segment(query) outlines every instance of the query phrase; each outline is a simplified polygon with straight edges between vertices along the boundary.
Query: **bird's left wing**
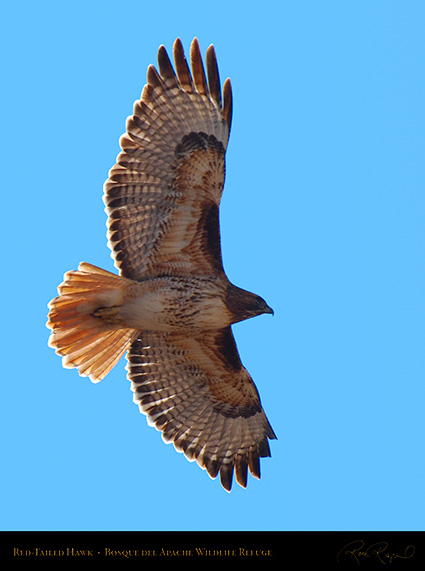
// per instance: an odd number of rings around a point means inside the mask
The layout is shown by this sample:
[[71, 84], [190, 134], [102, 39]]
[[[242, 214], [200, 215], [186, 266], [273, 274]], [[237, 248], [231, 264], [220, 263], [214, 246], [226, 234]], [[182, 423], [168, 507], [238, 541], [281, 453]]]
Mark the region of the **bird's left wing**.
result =
[[206, 55], [207, 73], [205, 73], [198, 41], [193, 39], [190, 52], [191, 70], [186, 60], [181, 41], [177, 39], [174, 45], [174, 70], [164, 47], [160, 47], [158, 54], [158, 72], [154, 66], [149, 66], [146, 85], [143, 90], [140, 101], [135, 102], [133, 116], [127, 119], [127, 131], [120, 139], [121, 152], [104, 185], [104, 200], [108, 217], [108, 239], [117, 268], [123, 276], [136, 280], [163, 275], [211, 274], [223, 270], [222, 265], [218, 212], [225, 177], [225, 155], [230, 129], [232, 113], [232, 97], [230, 81], [225, 81], [222, 94], [214, 47], [210, 45]]
[[128, 377], [132, 384], [134, 400], [147, 417], [148, 422], [162, 432], [165, 442], [172, 442], [177, 450], [184, 453], [189, 460], [195, 460], [213, 479], [220, 473], [221, 483], [226, 490], [230, 491], [234, 471], [236, 480], [242, 487], [246, 487], [248, 469], [254, 477], [260, 478], [260, 457], [271, 456], [268, 440], [276, 437], [262, 408], [257, 390], [249, 374], [241, 362], [230, 326], [222, 330], [204, 332], [195, 338], [173, 334], [144, 333], [132, 345], [127, 355], [128, 363]]

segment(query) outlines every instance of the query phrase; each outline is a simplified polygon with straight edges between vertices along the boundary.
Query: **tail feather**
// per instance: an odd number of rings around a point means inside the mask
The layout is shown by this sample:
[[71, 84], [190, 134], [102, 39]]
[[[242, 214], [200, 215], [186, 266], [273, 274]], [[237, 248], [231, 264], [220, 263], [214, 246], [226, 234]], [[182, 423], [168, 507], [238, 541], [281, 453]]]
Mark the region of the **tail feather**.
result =
[[63, 357], [63, 366], [67, 368], [77, 368], [81, 376], [88, 376], [94, 382], [99, 382], [109, 373], [137, 336], [138, 332], [110, 319], [104, 319], [93, 314], [101, 307], [119, 307], [122, 303], [129, 280], [83, 262], [76, 271], [67, 272], [64, 277], [64, 281], [58, 288], [59, 295], [49, 303], [49, 313], [47, 325], [52, 331], [49, 340], [49, 345], [55, 349], [56, 353]]
[[102, 336], [97, 335], [90, 344], [91, 348], [87, 351], [85, 347], [80, 348], [77, 352], [64, 356], [63, 361], [63, 365], [68, 368], [78, 367], [79, 374], [83, 376], [89, 376], [93, 381], [98, 382], [108, 374], [128, 348], [135, 337], [135, 330], [118, 330]]

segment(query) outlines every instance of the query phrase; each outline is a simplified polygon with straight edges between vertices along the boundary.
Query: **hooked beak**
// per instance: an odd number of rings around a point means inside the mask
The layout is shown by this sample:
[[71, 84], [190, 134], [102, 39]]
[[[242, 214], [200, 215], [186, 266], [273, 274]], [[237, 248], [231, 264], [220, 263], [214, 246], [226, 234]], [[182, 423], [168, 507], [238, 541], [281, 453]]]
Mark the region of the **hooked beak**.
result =
[[273, 315], [274, 317], [274, 310], [270, 307], [267, 305], [266, 310], [265, 308], [264, 313]]

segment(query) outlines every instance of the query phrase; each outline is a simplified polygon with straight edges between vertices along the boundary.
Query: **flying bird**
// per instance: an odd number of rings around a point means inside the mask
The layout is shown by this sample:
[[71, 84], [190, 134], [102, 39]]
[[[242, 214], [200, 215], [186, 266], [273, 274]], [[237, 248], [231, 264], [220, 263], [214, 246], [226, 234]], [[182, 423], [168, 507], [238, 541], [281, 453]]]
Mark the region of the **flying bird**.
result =
[[273, 311], [262, 298], [230, 283], [223, 268], [220, 238], [219, 211], [225, 176], [225, 155], [232, 121], [232, 90], [229, 78], [221, 87], [215, 51], [212, 45], [206, 51], [206, 72], [196, 37], [191, 44], [189, 68], [180, 38], [173, 45], [174, 68], [163, 45], [158, 50], [158, 70], [151, 64], [147, 71], [147, 82], [120, 139], [121, 150], [104, 186], [104, 200], [107, 217], [107, 238], [119, 276], [82, 261], [77, 270], [67, 272], [58, 288], [58, 296], [50, 302], [47, 326], [51, 329], [49, 344], [63, 359], [63, 367], [78, 369], [79, 374], [97, 382], [102, 380], [126, 352], [128, 376], [136, 403], [151, 425], [160, 431], [165, 442], [170, 442], [191, 461], [195, 461], [214, 479], [219, 474], [223, 489], [230, 491], [234, 474], [238, 484], [246, 488], [248, 472], [260, 479], [260, 458], [270, 456], [269, 440], [276, 437], [262, 407], [256, 386], [241, 361], [231, 327], [234, 323]]

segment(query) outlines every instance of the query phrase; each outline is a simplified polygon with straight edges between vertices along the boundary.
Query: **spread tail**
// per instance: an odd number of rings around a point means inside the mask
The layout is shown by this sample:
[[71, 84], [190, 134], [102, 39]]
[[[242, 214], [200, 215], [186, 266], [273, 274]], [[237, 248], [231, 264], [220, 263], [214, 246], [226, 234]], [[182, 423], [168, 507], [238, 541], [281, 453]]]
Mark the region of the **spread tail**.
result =
[[103, 379], [114, 366], [137, 337], [138, 332], [114, 321], [114, 317], [122, 303], [129, 280], [82, 261], [77, 271], [70, 271], [65, 274], [63, 283], [58, 287], [59, 296], [50, 302], [47, 326], [52, 330], [48, 343], [63, 359], [63, 366], [69, 368], [76, 367], [82, 376], [88, 376], [95, 383]]

